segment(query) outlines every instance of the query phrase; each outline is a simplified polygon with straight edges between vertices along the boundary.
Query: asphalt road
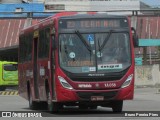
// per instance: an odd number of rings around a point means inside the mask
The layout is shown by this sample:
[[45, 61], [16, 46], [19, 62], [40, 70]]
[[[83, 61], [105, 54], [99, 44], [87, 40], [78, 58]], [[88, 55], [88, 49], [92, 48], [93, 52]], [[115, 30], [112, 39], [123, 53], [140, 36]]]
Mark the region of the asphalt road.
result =
[[[32, 112], [38, 112], [42, 113], [42, 115], [48, 116], [47, 120], [52, 118], [53, 119], [52, 117], [55, 117], [56, 119], [67, 119], [71, 120], [70, 116], [71, 117], [75, 117], [82, 120], [82, 117], [85, 117], [85, 119], [90, 119], [90, 117], [94, 117], [94, 119], [98, 120], [107, 118], [109, 120], [114, 118], [115, 119], [121, 119], [123, 120], [125, 115], [125, 114], [134, 115], [131, 113], [134, 113], [135, 115], [136, 112], [140, 114], [145, 113], [152, 113], [156, 115], [158, 110], [159, 115], [158, 113], [159, 118], [155, 117], [153, 118], [154, 120], [156, 119], [158, 120], [160, 117], [160, 93], [157, 93], [157, 88], [137, 88], [139, 89], [135, 89], [135, 95], [134, 100], [130, 101], [125, 101], [124, 104], [123, 110], [124, 112], [120, 114], [114, 114], [112, 113], [112, 109], [108, 108], [98, 107], [98, 109], [96, 110], [83, 110], [85, 111], [80, 110], [75, 107], [69, 107], [64, 109], [63, 111], [56, 114], [51, 114], [46, 111], [33, 111], [28, 108], [28, 101], [27, 101], [19, 96], [13, 95], [12, 96], [0, 95], [0, 111], [14, 111], [23, 112], [27, 111]], [[133, 117], [130, 116], [126, 117], [125, 118], [126, 119], [137, 119], [137, 117]], [[149, 119], [147, 120], [153, 119], [150, 117], [146, 117], [148, 118], [142, 117], [139, 118], [142, 119]], [[11, 118], [14, 119], [20, 119], [18, 118]]]

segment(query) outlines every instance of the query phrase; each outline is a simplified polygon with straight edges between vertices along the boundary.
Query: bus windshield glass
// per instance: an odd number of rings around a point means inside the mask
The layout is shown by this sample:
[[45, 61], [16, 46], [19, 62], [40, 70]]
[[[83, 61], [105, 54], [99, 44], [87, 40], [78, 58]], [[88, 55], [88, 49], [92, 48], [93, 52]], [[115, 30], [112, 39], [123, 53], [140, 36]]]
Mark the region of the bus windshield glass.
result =
[[[63, 70], [73, 73], [101, 73], [116, 72], [120, 72], [124, 70], [130, 66], [131, 64], [131, 54], [130, 47], [129, 34], [126, 32], [106, 32], [102, 33], [90, 33], [92, 34], [80, 33], [81, 37], [75, 33], [73, 34], [59, 34], [59, 49], [60, 65]], [[86, 45], [85, 46], [83, 40], [85, 40], [85, 44], [89, 44], [88, 45], [90, 50], [87, 49]]]
[[4, 70], [7, 71], [17, 71], [18, 67], [18, 65], [16, 64], [5, 64], [3, 67]]

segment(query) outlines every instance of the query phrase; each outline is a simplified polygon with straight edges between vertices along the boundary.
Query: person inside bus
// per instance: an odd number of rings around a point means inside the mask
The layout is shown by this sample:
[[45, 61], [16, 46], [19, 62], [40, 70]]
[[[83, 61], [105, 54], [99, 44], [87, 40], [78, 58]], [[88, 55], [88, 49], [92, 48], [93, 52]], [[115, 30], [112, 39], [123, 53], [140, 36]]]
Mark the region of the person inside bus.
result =
[[103, 53], [102, 60], [107, 62], [114, 63], [123, 63], [128, 61], [129, 55], [129, 51], [127, 51], [128, 43], [127, 45], [128, 41], [127, 43], [128, 37], [127, 39], [126, 34], [120, 33], [116, 33], [113, 35], [111, 35], [110, 39], [107, 43], [103, 51]]
[[126, 37], [126, 34], [120, 34], [118, 35], [119, 39], [118, 52], [117, 57], [117, 61], [121, 63], [128, 62], [130, 57], [129, 56], [129, 52], [128, 49], [129, 51], [128, 46], [130, 46], [126, 43], [128, 43], [128, 39], [130, 39]]

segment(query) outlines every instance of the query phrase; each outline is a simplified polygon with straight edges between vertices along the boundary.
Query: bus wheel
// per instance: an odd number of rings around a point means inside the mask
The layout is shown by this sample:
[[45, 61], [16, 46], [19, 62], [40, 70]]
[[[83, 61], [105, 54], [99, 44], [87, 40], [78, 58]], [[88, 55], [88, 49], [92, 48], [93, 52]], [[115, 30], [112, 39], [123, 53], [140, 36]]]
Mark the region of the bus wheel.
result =
[[123, 104], [123, 100], [119, 100], [117, 101], [113, 101], [112, 104], [112, 108], [113, 112], [122, 112]]
[[52, 102], [51, 95], [49, 91], [47, 91], [47, 98], [48, 110], [49, 112], [54, 113], [58, 112], [58, 110], [63, 108], [63, 105], [57, 102]]
[[38, 108], [38, 103], [34, 101], [33, 100], [30, 90], [28, 91], [29, 103], [29, 108], [33, 110], [37, 110]]

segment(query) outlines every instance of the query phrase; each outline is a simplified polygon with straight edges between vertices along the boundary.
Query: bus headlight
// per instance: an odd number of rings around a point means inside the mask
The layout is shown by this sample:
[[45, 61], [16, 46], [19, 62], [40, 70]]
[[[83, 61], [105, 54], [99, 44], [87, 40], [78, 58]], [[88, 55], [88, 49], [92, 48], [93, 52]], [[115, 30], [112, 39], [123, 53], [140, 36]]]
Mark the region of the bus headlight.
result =
[[133, 74], [132, 74], [129, 76], [128, 77], [124, 83], [123, 84], [121, 88], [125, 88], [125, 87], [129, 86], [133, 78]]
[[58, 78], [60, 82], [63, 87], [71, 90], [72, 89], [74, 88], [63, 78], [64, 77], [58, 76]]

